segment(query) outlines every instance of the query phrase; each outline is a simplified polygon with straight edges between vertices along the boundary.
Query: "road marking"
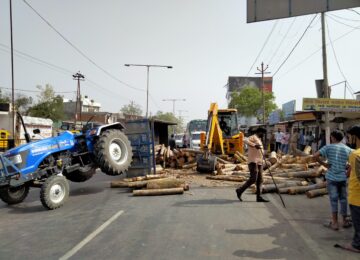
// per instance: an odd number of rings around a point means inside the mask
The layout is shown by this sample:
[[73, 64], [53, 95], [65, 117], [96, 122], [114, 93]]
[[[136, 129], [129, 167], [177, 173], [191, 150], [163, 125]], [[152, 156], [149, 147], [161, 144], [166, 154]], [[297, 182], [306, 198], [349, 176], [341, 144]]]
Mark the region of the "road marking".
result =
[[69, 251], [66, 254], [59, 258], [59, 260], [66, 260], [73, 256], [75, 254], [83, 247], [89, 242], [96, 236], [101, 232], [114, 221], [121, 215], [125, 212], [122, 210], [121, 210], [118, 212], [105, 222], [103, 224], [90, 234], [84, 239]]
[[277, 209], [280, 214], [285, 218], [296, 232], [302, 239], [308, 247], [311, 251], [312, 250], [319, 259], [324, 259], [325, 256], [327, 256], [318, 243], [314, 241], [311, 237], [296, 221], [292, 219], [291, 215], [283, 208], [283, 206], [278, 203], [274, 196], [272, 194], [273, 198], [271, 201]]

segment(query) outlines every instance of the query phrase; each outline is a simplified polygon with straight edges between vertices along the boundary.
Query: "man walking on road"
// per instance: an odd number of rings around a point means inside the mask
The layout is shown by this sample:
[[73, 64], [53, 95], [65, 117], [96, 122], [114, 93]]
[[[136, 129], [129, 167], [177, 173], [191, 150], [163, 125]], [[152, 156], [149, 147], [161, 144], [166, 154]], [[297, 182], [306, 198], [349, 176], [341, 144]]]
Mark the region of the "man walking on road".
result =
[[347, 200], [347, 177], [346, 172], [347, 162], [352, 149], [345, 145], [341, 143], [343, 136], [342, 132], [338, 130], [332, 131], [330, 136], [331, 144], [325, 146], [314, 154], [314, 158], [318, 158], [321, 156], [327, 158], [329, 167], [326, 176], [327, 188], [329, 195], [331, 209], [332, 215], [332, 220], [329, 222], [324, 224], [325, 226], [334, 230], [339, 230], [338, 217], [338, 202], [340, 202], [340, 213], [343, 218], [343, 227], [348, 228], [352, 226], [347, 218], [347, 209], [348, 205]]
[[266, 129], [260, 127], [256, 130], [255, 134], [246, 139], [245, 142], [248, 146], [248, 165], [250, 173], [250, 177], [244, 185], [236, 190], [236, 193], [239, 200], [242, 201], [241, 195], [245, 190], [253, 184], [256, 183], [256, 202], [269, 202], [260, 196], [261, 192], [262, 175], [263, 167], [263, 145], [261, 140], [266, 132]]

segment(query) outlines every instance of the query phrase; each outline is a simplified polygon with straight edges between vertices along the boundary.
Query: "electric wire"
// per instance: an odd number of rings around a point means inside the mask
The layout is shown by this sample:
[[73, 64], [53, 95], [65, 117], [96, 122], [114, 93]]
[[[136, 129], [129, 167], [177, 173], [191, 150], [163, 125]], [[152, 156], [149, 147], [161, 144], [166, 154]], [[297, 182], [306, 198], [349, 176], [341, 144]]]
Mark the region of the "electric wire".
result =
[[[354, 91], [351, 86], [344, 73], [342, 69], [341, 68], [339, 61], [337, 57], [333, 42], [331, 38], [330, 31], [328, 23], [326, 23], [326, 26], [329, 40], [333, 53], [337, 66], [343, 78], [348, 84], [349, 89], [352, 96], [354, 99]], [[346, 86], [348, 85], [346, 84], [345, 84]]]
[[114, 80], [122, 84], [123, 85], [135, 90], [140, 91], [146, 91], [143, 89], [141, 89], [133, 86], [119, 79], [109, 72], [99, 65], [92, 59], [89, 57], [67, 38], [58, 30], [47, 20], [33, 7], [25, 0], [22, 1], [37, 15], [54, 31], [66, 42], [74, 49], [83, 57], [100, 70]]
[[[321, 51], [322, 47], [320, 47], [302, 60], [298, 63], [292, 67], [287, 71], [283, 74], [277, 78], [278, 80], [298, 67], [315, 55], [317, 53], [320, 51]], [[353, 29], [349, 31], [336, 38], [336, 39], [332, 41], [335, 42], [345, 37], [356, 30], [356, 29]], [[327, 42], [326, 46], [329, 45]], [[360, 25], [359, 27], [357, 29], [360, 29]]]
[[[67, 76], [71, 77], [73, 73], [72, 71], [68, 69], [51, 63], [41, 59], [35, 57], [24, 52], [14, 49], [14, 52], [17, 57], [21, 58], [39, 65], [41, 65], [53, 70], [61, 73]], [[123, 99], [128, 101], [132, 101], [130, 99], [123, 96], [118, 93], [117, 93], [102, 86], [94, 81], [88, 77], [86, 77], [86, 82], [91, 83], [89, 84], [101, 90], [105, 90], [106, 92], [110, 92], [115, 95], [118, 96]], [[6, 45], [1, 43], [0, 43], [0, 51], [3, 51], [8, 53], [11, 51], [7, 50], [11, 48]], [[70, 92], [65, 92], [68, 93], [73, 93], [72, 91]], [[109, 95], [104, 94], [109, 97], [111, 95]], [[103, 94], [105, 93], [101, 92], [99, 93]], [[6, 49], [1, 49], [4, 48]], [[58, 93], [60, 92], [55, 92]]]
[[266, 64], [271, 64], [274, 58], [278, 52], [283, 43], [290, 31], [294, 24], [296, 20], [296, 17], [295, 17], [290, 25], [287, 30], [285, 34], [277, 47], [275, 51], [271, 57], [268, 63]]
[[360, 20], [352, 19], [347, 18], [336, 15], [332, 13], [333, 14], [328, 13], [325, 15], [329, 16], [330, 15], [339, 19], [346, 20], [344, 21], [356, 22], [360, 22]]
[[273, 75], [273, 77], [277, 74], [282, 67], [290, 57], [291, 55], [299, 44], [303, 38], [313, 22], [317, 16], [317, 15], [318, 14], [314, 15], [308, 26], [307, 26], [305, 30], [298, 41], [296, 43], [290, 52], [285, 59], [280, 65]]
[[270, 38], [276, 27], [278, 23], [278, 19], [273, 25], [273, 26], [266, 39], [263, 45], [254, 61], [249, 70], [247, 74], [247, 76], [248, 76], [256, 63], [258, 59], [262, 53]]
[[[30, 90], [15, 88], [15, 90], [22, 92], [40, 93], [43, 91], [34, 90]], [[76, 93], [76, 91], [55, 91], [54, 93], [58, 94], [69, 93]], [[0, 89], [6, 89], [10, 90], [13, 88], [0, 86]]]
[[356, 26], [350, 25], [342, 22], [333, 17], [331, 16], [333, 15], [327, 15], [328, 18], [329, 16], [329, 18], [337, 23], [341, 24], [350, 28], [356, 29], [360, 29]]

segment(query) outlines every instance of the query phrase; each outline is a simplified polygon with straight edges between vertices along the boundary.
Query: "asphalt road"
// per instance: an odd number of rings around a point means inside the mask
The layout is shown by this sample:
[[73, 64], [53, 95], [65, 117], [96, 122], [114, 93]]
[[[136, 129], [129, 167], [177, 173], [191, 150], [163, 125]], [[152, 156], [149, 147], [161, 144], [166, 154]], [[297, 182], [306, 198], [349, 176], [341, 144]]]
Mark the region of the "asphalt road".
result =
[[322, 223], [328, 219], [328, 202], [326, 197], [309, 200], [304, 196], [286, 196], [287, 209], [283, 209], [276, 195], [268, 195], [271, 203], [256, 203], [252, 194], [244, 194], [245, 202], [239, 203], [232, 188], [193, 188], [184, 195], [153, 197], [133, 197], [125, 189], [109, 189], [109, 182], [113, 178], [98, 173], [90, 181], [80, 184], [72, 183], [70, 198], [63, 207], [52, 211], [45, 210], [39, 200], [39, 189], [33, 189], [28, 197], [23, 203], [9, 207], [0, 201], [0, 259], [157, 259], [341, 259], [359, 259], [359, 255], [333, 248], [334, 243], [350, 242], [352, 230], [341, 230], [337, 232], [322, 227]]

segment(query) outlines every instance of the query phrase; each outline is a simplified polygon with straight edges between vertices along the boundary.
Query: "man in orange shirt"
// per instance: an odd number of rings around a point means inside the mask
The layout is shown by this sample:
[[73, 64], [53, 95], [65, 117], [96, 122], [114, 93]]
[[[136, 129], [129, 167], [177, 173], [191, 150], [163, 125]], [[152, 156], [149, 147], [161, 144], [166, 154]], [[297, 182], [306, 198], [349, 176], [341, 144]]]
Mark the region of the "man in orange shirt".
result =
[[262, 175], [263, 167], [263, 145], [261, 139], [265, 136], [266, 130], [260, 127], [256, 130], [255, 134], [246, 139], [245, 142], [248, 146], [248, 165], [250, 173], [250, 177], [246, 183], [240, 188], [236, 189], [236, 193], [239, 200], [242, 201], [241, 195], [248, 187], [255, 183], [256, 183], [256, 202], [269, 202], [260, 196], [261, 192]]
[[335, 245], [335, 247], [339, 247], [353, 252], [360, 253], [360, 126], [353, 126], [347, 131], [351, 139], [349, 143], [355, 145], [356, 149], [351, 153], [349, 157], [350, 169], [349, 173], [350, 173], [349, 179], [348, 190], [348, 200], [350, 208], [351, 214], [354, 230], [354, 235], [352, 243], [348, 245], [343, 246]]

